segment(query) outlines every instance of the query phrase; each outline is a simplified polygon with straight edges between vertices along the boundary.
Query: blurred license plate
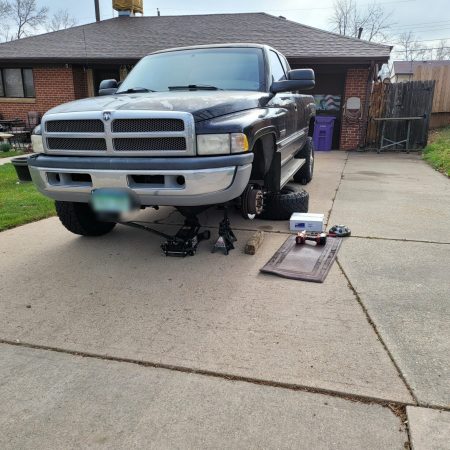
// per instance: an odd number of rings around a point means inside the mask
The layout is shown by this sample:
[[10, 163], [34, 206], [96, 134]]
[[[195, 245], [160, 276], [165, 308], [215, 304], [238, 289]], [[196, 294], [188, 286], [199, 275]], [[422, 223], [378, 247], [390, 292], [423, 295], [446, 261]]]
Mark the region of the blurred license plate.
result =
[[132, 203], [130, 195], [125, 191], [109, 189], [96, 189], [91, 192], [91, 201], [92, 207], [96, 212], [115, 213], [123, 213], [131, 211], [132, 207]]

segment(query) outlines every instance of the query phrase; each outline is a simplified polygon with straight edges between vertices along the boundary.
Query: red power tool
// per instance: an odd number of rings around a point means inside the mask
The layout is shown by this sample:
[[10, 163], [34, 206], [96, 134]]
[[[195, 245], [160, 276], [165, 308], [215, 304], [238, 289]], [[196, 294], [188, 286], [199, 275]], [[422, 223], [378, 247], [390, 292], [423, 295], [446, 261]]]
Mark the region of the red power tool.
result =
[[305, 244], [306, 241], [311, 241], [316, 243], [316, 245], [322, 246], [326, 244], [327, 238], [327, 234], [322, 232], [323, 233], [313, 233], [315, 234], [309, 233], [309, 234], [305, 231], [303, 231], [298, 233], [295, 239], [296, 240], [296, 244], [299, 245]]

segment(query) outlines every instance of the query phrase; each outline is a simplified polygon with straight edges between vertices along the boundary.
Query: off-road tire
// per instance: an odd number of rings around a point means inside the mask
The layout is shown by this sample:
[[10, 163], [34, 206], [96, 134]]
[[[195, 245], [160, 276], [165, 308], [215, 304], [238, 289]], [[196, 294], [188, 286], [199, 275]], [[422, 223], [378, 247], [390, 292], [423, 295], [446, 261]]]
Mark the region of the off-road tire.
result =
[[287, 185], [279, 192], [270, 192], [265, 194], [264, 201], [264, 209], [262, 213], [259, 217], [263, 219], [272, 220], [289, 220], [293, 212], [298, 212], [303, 213], [308, 212], [309, 202], [309, 194], [307, 191]]
[[100, 236], [108, 233], [115, 227], [116, 223], [112, 222], [105, 222], [99, 220], [89, 204], [85, 203], [67, 202], [55, 201], [56, 211], [61, 223], [72, 233], [84, 236]]
[[293, 177], [294, 181], [304, 185], [308, 184], [312, 180], [313, 176], [314, 166], [314, 145], [312, 137], [308, 137], [306, 143], [300, 151], [296, 156], [297, 158], [305, 159], [305, 163], [298, 171]]

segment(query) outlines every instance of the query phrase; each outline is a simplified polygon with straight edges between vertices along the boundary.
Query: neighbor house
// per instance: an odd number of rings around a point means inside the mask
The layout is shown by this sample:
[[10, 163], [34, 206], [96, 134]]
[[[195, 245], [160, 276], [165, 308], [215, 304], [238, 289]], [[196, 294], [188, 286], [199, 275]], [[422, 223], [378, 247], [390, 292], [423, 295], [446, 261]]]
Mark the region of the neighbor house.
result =
[[394, 61], [392, 65], [391, 74], [390, 76], [391, 82], [396, 83], [401, 82], [414, 81], [414, 73], [416, 69], [420, 66], [435, 67], [450, 66], [450, 60], [436, 60], [434, 61]]
[[[0, 114], [5, 118], [25, 118], [28, 111], [36, 111], [42, 114], [51, 108], [61, 103], [96, 95], [101, 80], [111, 78], [122, 79], [140, 58], [152, 52], [166, 48], [203, 44], [242, 42], [266, 44], [274, 47], [286, 55], [292, 68], [312, 67], [316, 73], [316, 86], [313, 91], [319, 114], [335, 116], [333, 147], [348, 150], [364, 145], [369, 96], [372, 82], [382, 64], [388, 61], [391, 47], [353, 38], [345, 37], [288, 20], [263, 13], [244, 13], [239, 14], [223, 14], [145, 17], [124, 16], [10, 42], [0, 44]], [[348, 107], [353, 108], [352, 114], [346, 114]]]

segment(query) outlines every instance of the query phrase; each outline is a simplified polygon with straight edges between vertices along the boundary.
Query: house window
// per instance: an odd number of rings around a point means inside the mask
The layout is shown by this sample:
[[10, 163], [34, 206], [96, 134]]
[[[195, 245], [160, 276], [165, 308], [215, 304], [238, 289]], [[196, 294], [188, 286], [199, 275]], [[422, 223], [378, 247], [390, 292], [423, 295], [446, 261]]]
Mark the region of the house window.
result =
[[0, 70], [0, 97], [17, 98], [34, 98], [35, 96], [33, 73], [32, 69], [28, 68], [4, 68]]

